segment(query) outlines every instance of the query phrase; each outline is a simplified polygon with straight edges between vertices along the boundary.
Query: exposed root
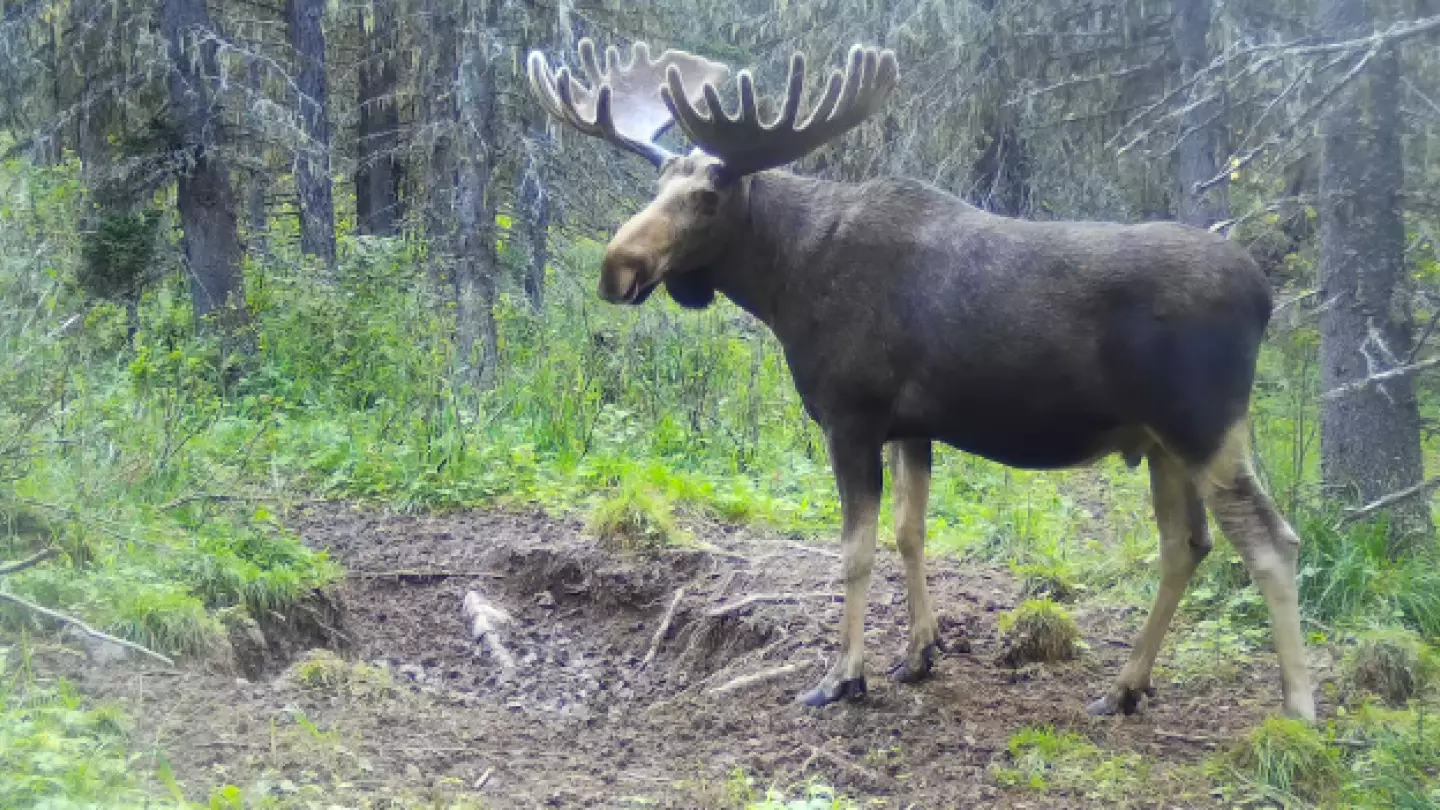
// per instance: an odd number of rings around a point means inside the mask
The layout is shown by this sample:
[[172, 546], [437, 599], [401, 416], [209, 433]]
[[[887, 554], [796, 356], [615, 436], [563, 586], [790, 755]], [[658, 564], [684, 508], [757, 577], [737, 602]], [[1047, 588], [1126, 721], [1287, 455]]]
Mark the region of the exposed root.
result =
[[801, 667], [797, 664], [787, 664], [751, 674], [737, 677], [723, 684], [709, 689], [709, 694], [723, 694], [739, 691], [775, 680], [798, 671]]
[[653, 637], [647, 653], [641, 664], [642, 669], [648, 667], [653, 661], [658, 653], [659, 648], [669, 630], [678, 607], [685, 593], [685, 588], [681, 587], [676, 590], [668, 607]]

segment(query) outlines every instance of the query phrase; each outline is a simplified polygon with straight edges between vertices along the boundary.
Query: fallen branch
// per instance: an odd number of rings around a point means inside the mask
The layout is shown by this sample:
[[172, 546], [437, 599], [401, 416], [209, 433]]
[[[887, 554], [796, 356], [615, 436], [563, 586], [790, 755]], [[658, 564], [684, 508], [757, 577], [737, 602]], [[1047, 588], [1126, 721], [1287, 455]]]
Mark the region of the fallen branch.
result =
[[788, 664], [751, 674], [737, 677], [725, 683], [707, 690], [711, 694], [724, 694], [739, 691], [784, 677], [800, 669], [798, 664]]
[[641, 664], [642, 669], [648, 667], [653, 661], [658, 653], [659, 648], [669, 630], [677, 609], [685, 593], [685, 588], [682, 586], [676, 590], [666, 611], [653, 637], [647, 653]]
[[1219, 744], [1209, 738], [1197, 735], [1192, 735], [1168, 731], [1156, 728], [1153, 733], [1159, 738], [1197, 745], [1208, 748], [1217, 748]]
[[1338, 386], [1326, 392], [1322, 397], [1326, 400], [1332, 400], [1377, 386], [1391, 380], [1408, 376], [1440, 365], [1440, 354], [1422, 361], [1392, 368], [1349, 383]]
[[835, 559], [841, 559], [841, 553], [828, 549], [812, 546], [796, 542], [785, 542], [784, 545], [790, 548], [829, 557]]
[[0, 591], [0, 601], [6, 601], [28, 610], [39, 615], [74, 627], [92, 638], [111, 643], [140, 653], [161, 662], [170, 667], [174, 667], [173, 660], [138, 644], [98, 631], [81, 620], [36, 604], [12, 594]]
[[474, 640], [483, 642], [504, 670], [514, 670], [515, 661], [500, 639], [500, 628], [514, 621], [507, 612], [486, 602], [478, 592], [472, 590], [467, 592], [463, 600], [463, 611], [465, 616], [471, 623], [471, 635]]
[[473, 570], [426, 570], [414, 569], [412, 570], [375, 571], [347, 571], [347, 577], [357, 579], [409, 578], [418, 579], [475, 578], [503, 579], [506, 575], [501, 572]]
[[1440, 475], [1398, 491], [1388, 494], [1360, 507], [1348, 511], [1338, 525], [1343, 526], [1366, 518], [1377, 512], [1394, 506], [1409, 499], [1427, 494], [1440, 487]]
[[49, 547], [25, 559], [16, 562], [0, 565], [0, 576], [10, 575], [34, 566], [58, 554], [59, 550], [53, 547]]
[[811, 592], [807, 593], [768, 593], [754, 594], [711, 609], [705, 615], [709, 617], [720, 617], [759, 604], [767, 603], [792, 602], [810, 599], [817, 599], [836, 600], [843, 599], [844, 594], [835, 592]]

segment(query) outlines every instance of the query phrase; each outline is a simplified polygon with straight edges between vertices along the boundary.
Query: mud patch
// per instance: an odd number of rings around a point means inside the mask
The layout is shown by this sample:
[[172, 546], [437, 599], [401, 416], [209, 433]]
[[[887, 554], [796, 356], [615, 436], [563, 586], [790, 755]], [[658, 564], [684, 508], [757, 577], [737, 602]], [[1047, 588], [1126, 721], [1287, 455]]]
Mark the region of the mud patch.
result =
[[[487, 807], [735, 807], [722, 785], [739, 768], [760, 786], [795, 784], [811, 778], [902, 807], [1110, 807], [1115, 797], [1000, 790], [990, 770], [1007, 762], [1006, 742], [1021, 727], [1050, 724], [1080, 732], [1107, 751], [1140, 753], [1156, 760], [1167, 786], [1152, 796], [1127, 797], [1128, 806], [1209, 807], [1216, 803], [1201, 786], [1172, 780], [1170, 767], [1197, 763], [1209, 750], [1186, 740], [1233, 738], [1279, 704], [1277, 672], [1269, 659], [1240, 682], [1182, 688], [1160, 682], [1160, 695], [1139, 718], [1089, 718], [1082, 708], [1119, 672], [1141, 612], [1090, 609], [1074, 614], [1091, 650], [1077, 662], [1027, 669], [1023, 678], [992, 663], [1002, 648], [995, 617], [1016, 604], [1019, 588], [1007, 572], [934, 560], [929, 581], [949, 654], [938, 662], [934, 678], [913, 687], [890, 683], [883, 674], [905, 648], [904, 582], [894, 549], [880, 550], [866, 621], [870, 695], [864, 702], [812, 710], [794, 705], [794, 697], [817, 681], [837, 651], [839, 559], [829, 549], [800, 547], [781, 537], [704, 525], [692, 529], [711, 550], [671, 550], [649, 556], [600, 551], [578, 523], [525, 514], [475, 512], [422, 518], [331, 506], [294, 521], [308, 542], [329, 550], [351, 574], [335, 594], [338, 613], [311, 619], [341, 631], [352, 644], [352, 659], [386, 674], [392, 687], [359, 697], [303, 688], [290, 676], [240, 681], [195, 673], [168, 675], [70, 670], [87, 692], [118, 699], [139, 718], [136, 736], [165, 754], [195, 800], [220, 783], [310, 788], [347, 807], [399, 795], [477, 794]], [[515, 665], [509, 669], [472, 636], [461, 605], [472, 590], [514, 618], [500, 635]], [[779, 672], [731, 692], [714, 691], [735, 678]], [[647, 664], [655, 634], [681, 588], [669, 625]], [[301, 717], [317, 734], [283, 735]]]

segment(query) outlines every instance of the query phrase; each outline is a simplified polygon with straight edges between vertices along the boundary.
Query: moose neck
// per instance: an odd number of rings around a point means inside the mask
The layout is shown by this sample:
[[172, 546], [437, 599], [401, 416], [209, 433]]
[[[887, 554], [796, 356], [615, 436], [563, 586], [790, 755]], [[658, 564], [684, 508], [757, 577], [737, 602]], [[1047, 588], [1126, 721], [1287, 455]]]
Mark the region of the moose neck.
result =
[[803, 277], [818, 269], [812, 260], [844, 211], [844, 199], [851, 186], [779, 171], [768, 171], [744, 178], [739, 197], [739, 220], [728, 249], [710, 268], [715, 289], [774, 330], [783, 316], [781, 290], [803, 285]]

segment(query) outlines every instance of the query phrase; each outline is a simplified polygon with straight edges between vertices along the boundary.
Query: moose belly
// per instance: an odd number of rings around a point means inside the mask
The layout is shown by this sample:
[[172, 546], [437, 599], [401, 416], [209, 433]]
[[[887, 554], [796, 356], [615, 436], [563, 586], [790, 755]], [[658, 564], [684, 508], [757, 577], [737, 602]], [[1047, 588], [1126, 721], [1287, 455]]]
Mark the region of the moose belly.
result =
[[906, 413], [905, 409], [898, 409], [887, 439], [926, 438], [945, 443], [959, 450], [1014, 467], [1030, 469], [1056, 469], [1081, 465], [1113, 452], [1130, 450], [1128, 444], [1143, 433], [1140, 425], [1128, 425], [1114, 416], [1082, 408], [1036, 408], [1017, 405], [1007, 408], [998, 403], [953, 403], [942, 413]]

